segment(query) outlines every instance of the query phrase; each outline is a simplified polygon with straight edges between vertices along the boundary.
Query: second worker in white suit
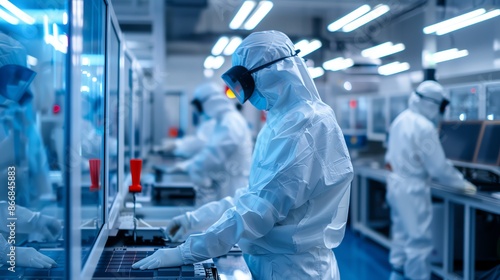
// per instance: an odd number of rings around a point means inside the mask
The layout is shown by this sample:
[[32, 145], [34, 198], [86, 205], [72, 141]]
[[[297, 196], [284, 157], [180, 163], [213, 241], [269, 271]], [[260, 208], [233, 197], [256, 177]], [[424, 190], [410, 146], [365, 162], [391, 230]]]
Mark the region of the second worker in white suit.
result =
[[475, 192], [475, 186], [465, 180], [462, 175], [446, 158], [434, 124], [444, 112], [448, 103], [443, 87], [435, 81], [423, 81], [411, 95], [409, 101], [409, 108], [401, 113], [391, 124], [386, 159], [389, 168], [392, 172], [388, 178], [387, 193], [387, 200], [391, 208], [392, 234], [392, 241], [390, 255], [390, 262], [394, 269], [390, 279], [403, 279], [403, 273], [406, 279], [429, 279], [431, 274], [430, 263], [430, 256], [433, 248], [431, 227], [432, 215], [431, 190], [427, 182], [429, 178], [443, 185], [466, 191]]
[[186, 171], [196, 186], [196, 204], [199, 205], [233, 195], [236, 189], [247, 185], [250, 169], [253, 144], [250, 131], [244, 118], [236, 109], [233, 103], [224, 94], [223, 88], [215, 83], [207, 83], [198, 87], [194, 93], [193, 100], [197, 105], [200, 114], [206, 118], [215, 120], [215, 125], [202, 150], [188, 160], [176, 164], [170, 171]]

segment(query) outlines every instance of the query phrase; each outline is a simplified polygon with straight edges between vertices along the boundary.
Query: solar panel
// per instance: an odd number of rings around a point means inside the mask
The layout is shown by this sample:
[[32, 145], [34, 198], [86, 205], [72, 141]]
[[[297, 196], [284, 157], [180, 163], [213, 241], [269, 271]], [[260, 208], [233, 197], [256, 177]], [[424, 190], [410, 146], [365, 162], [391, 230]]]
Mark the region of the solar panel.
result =
[[57, 266], [50, 269], [27, 268], [21, 267], [17, 267], [15, 272], [8, 271], [7, 268], [10, 266], [4, 266], [0, 268], [0, 279], [38, 279], [42, 280], [55, 279], [65, 279], [65, 274], [66, 260], [65, 251], [62, 249], [40, 249], [39, 252], [49, 257], [54, 260], [57, 264]]
[[155, 279], [190, 279], [194, 280], [211, 279], [219, 279], [216, 267], [212, 262], [203, 262], [171, 268], [161, 268], [153, 270], [141, 270], [132, 268], [132, 264], [152, 254], [156, 251], [151, 248], [146, 249], [134, 248], [128, 249], [110, 249], [104, 251], [96, 267], [94, 274], [93, 279], [108, 278], [115, 278], [136, 279], [140, 278]]

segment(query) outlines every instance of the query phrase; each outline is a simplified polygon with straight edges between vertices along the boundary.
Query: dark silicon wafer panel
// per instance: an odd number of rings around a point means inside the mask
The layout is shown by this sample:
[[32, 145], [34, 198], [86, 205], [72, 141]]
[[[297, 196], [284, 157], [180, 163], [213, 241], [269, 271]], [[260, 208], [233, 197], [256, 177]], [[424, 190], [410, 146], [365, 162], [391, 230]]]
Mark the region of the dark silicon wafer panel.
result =
[[155, 251], [134, 251], [119, 250], [115, 251], [104, 251], [96, 267], [93, 278], [97, 279], [101, 278], [116, 279], [116, 278], [129, 279], [145, 278], [150, 279], [189, 279], [193, 280], [212, 279], [218, 279], [217, 273], [215, 267], [212, 263], [199, 263], [192, 265], [187, 265], [179, 267], [169, 268], [162, 268], [154, 270], [141, 270], [132, 268], [132, 264], [148, 256], [152, 255]]
[[8, 265], [4, 265], [0, 271], [0, 279], [24, 279], [57, 280], [65, 278], [65, 274], [64, 270], [65, 266], [65, 252], [62, 250], [49, 250], [41, 249], [39, 252], [53, 259], [53, 260], [59, 265], [50, 269], [26, 268], [20, 267], [16, 267], [16, 272], [7, 271]]

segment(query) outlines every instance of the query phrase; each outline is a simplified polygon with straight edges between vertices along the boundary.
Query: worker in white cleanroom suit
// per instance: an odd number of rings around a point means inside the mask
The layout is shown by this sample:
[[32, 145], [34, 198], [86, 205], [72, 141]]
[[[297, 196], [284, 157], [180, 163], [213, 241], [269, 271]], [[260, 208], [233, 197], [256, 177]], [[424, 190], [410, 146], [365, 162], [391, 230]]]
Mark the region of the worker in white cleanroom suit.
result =
[[[351, 162], [342, 133], [335, 118], [333, 110], [321, 100], [303, 59], [298, 57], [294, 45], [286, 35], [277, 31], [254, 32], [244, 40], [234, 53], [232, 61], [233, 67], [222, 76], [242, 104], [248, 99], [257, 109], [268, 111], [266, 124], [258, 135], [254, 151], [248, 187], [238, 190], [234, 197], [210, 203], [187, 215], [188, 224], [204, 223], [206, 219], [220, 218], [204, 232], [190, 235], [184, 243], [176, 248], [158, 250], [155, 254], [134, 264], [134, 268], [146, 269], [174, 266], [200, 261], [225, 254], [237, 243], [243, 251], [245, 260], [252, 274], [253, 279], [340, 279], [338, 268], [332, 248], [337, 247], [342, 240], [347, 219], [348, 199], [353, 172]], [[170, 228], [173, 235], [182, 228], [182, 223]]]
[[464, 179], [461, 173], [452, 166], [445, 156], [434, 124], [444, 111], [448, 103], [443, 87], [435, 81], [423, 81], [411, 95], [409, 101], [409, 108], [401, 113], [391, 124], [386, 159], [387, 165], [392, 171], [388, 178], [387, 191], [387, 200], [391, 208], [392, 234], [392, 241], [390, 253], [390, 262], [394, 269], [391, 276], [395, 279], [404, 275], [405, 279], [430, 279], [431, 270], [429, 258], [433, 248], [432, 243], [431, 223], [432, 219], [431, 190], [427, 182], [430, 178], [438, 183], [466, 191], [474, 192], [476, 187]]
[[196, 186], [196, 205], [202, 205], [208, 202], [221, 199], [225, 197], [234, 195], [236, 189], [247, 185], [250, 168], [253, 147], [251, 133], [243, 116], [236, 109], [233, 103], [224, 94], [223, 88], [214, 83], [207, 83], [200, 86], [195, 90], [193, 101], [204, 118], [215, 120], [215, 124], [209, 137], [202, 150], [189, 159], [178, 163], [170, 169], [171, 172], [180, 171], [186, 171]]
[[[16, 173], [16, 203], [28, 207], [36, 200], [54, 197], [49, 181], [48, 162], [40, 134], [36, 126], [33, 104], [33, 96], [29, 88], [31, 83], [36, 76], [35, 72], [27, 68], [27, 56], [26, 49], [16, 40], [0, 32], [0, 150], [3, 154], [0, 158], [0, 182], [7, 182], [9, 167], [15, 167]], [[6, 200], [7, 192], [0, 192], [0, 200]]]

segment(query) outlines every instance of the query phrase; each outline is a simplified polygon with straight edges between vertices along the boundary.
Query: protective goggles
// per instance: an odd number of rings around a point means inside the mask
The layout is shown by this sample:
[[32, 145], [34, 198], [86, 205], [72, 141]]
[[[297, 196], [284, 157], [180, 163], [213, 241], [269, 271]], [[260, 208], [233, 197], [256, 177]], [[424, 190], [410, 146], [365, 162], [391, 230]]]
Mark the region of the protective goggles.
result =
[[191, 102], [192, 105], [196, 108], [197, 112], [201, 114], [202, 112], [203, 114], [203, 108], [202, 103], [201, 101], [197, 99], [193, 99]]
[[295, 54], [277, 59], [257, 67], [249, 70], [245, 67], [240, 65], [234, 66], [224, 73], [221, 77], [227, 85], [233, 92], [240, 103], [242, 104], [248, 100], [254, 91], [255, 87], [255, 82], [251, 74], [263, 69], [267, 67], [280, 61], [290, 57], [297, 56], [300, 50], [296, 50]]
[[445, 110], [449, 103], [450, 103], [448, 99], [444, 98], [442, 100], [438, 100], [425, 96], [424, 95], [420, 93], [415, 91], [415, 94], [421, 98], [425, 100], [427, 100], [435, 104], [439, 105], [439, 110], [440, 114], [444, 114]]
[[27, 90], [32, 81], [36, 75], [35, 72], [25, 67], [18, 65], [11, 64], [0, 67], [0, 103], [6, 100], [11, 102], [15, 102], [22, 105], [32, 99], [32, 96]]

